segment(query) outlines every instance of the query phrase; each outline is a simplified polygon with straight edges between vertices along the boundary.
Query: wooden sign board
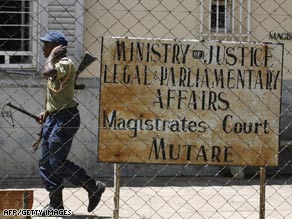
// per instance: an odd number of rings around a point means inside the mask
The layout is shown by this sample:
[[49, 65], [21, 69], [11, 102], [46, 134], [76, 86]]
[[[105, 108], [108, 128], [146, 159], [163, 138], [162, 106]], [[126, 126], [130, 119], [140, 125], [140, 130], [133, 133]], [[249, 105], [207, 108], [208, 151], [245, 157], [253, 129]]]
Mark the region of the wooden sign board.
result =
[[277, 165], [278, 161], [279, 133], [279, 121], [281, 98], [283, 44], [228, 42], [206, 42], [187, 40], [183, 41], [154, 39], [120, 38], [103, 38], [102, 49], [100, 100], [98, 160], [104, 162], [121, 162], [169, 164], [254, 165]]

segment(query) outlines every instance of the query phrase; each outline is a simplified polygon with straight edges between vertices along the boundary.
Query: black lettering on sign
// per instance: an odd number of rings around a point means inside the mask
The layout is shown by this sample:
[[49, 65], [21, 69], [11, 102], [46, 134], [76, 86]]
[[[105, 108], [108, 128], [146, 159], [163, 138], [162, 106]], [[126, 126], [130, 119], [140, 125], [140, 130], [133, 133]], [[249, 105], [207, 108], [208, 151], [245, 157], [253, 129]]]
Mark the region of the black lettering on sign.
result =
[[164, 138], [159, 138], [153, 137], [149, 155], [148, 158], [150, 160], [157, 160], [172, 161], [177, 160], [199, 162], [212, 162], [216, 163], [229, 162], [233, 162], [232, 155], [233, 147], [229, 146], [219, 146], [215, 145], [211, 146], [202, 145], [180, 144], [166, 143]]

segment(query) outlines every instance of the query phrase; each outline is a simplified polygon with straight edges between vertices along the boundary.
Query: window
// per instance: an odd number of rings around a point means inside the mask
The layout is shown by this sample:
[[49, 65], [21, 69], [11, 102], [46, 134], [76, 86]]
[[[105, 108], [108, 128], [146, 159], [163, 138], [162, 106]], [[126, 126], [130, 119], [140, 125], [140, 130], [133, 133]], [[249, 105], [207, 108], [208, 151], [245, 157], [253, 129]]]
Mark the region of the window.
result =
[[214, 39], [218, 40], [242, 40], [244, 41], [249, 40], [250, 32], [250, 22], [251, 0], [200, 0], [200, 34], [203, 39], [207, 38], [210, 40]]
[[30, 68], [35, 67], [35, 62], [33, 58], [36, 44], [32, 39], [33, 27], [33, 21], [32, 2], [29, 0], [7, 1], [0, 0], [0, 33], [1, 31], [0, 40], [0, 63], [1, 67], [8, 68]]
[[231, 1], [219, 0], [221, 1], [214, 0], [212, 1], [211, 10], [211, 17], [210, 15], [211, 23], [211, 32], [217, 32], [215, 33], [221, 32], [219, 33], [226, 32], [224, 33], [229, 32], [231, 31], [230, 24], [231, 23], [230, 21], [232, 17], [231, 14]]

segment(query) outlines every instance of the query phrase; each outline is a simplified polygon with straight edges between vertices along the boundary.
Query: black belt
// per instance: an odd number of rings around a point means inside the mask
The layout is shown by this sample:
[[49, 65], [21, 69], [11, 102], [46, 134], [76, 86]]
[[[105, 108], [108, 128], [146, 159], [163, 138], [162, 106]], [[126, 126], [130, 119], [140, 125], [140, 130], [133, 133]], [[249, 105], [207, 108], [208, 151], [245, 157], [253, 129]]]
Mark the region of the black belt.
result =
[[66, 108], [59, 110], [53, 111], [51, 112], [47, 111], [47, 115], [52, 116], [59, 114], [65, 113], [67, 112], [76, 113], [77, 110], [78, 112], [77, 105], [76, 107]]

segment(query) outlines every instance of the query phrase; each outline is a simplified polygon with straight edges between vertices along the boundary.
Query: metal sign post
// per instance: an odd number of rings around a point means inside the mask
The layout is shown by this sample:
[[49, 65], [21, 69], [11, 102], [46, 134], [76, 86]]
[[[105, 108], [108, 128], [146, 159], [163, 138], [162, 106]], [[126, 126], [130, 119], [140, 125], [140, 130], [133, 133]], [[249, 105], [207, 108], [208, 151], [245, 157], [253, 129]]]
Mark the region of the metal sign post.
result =
[[265, 183], [266, 171], [265, 167], [260, 167], [260, 217], [258, 218], [263, 219], [265, 218]]
[[114, 205], [113, 218], [115, 219], [119, 219], [119, 208], [120, 192], [120, 164], [115, 163], [114, 166]]

